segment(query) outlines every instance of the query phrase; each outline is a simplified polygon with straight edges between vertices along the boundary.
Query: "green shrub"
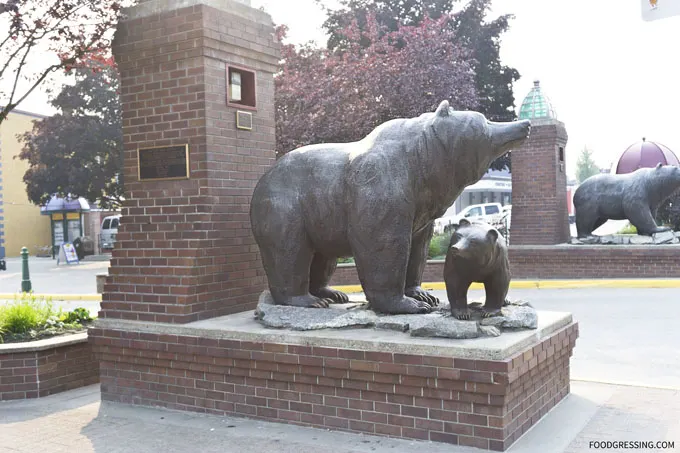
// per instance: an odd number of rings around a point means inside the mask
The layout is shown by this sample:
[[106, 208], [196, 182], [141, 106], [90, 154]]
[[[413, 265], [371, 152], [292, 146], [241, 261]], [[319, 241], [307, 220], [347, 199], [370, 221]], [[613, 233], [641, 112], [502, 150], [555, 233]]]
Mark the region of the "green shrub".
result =
[[0, 306], [0, 332], [18, 334], [27, 332], [43, 326], [49, 319], [57, 314], [53, 308], [51, 300], [43, 298], [38, 299], [35, 295], [28, 293], [22, 293], [20, 297], [15, 297], [14, 302]]
[[92, 321], [93, 318], [90, 316], [90, 312], [86, 308], [78, 307], [72, 311], [61, 315], [59, 319], [62, 322], [66, 324], [83, 324]]
[[434, 234], [430, 243], [428, 253], [428, 259], [442, 258], [446, 255], [448, 247], [451, 237], [451, 232], [441, 234]]
[[637, 228], [629, 223], [628, 224], [628, 225], [620, 230], [618, 233], [619, 234], [637, 234]]

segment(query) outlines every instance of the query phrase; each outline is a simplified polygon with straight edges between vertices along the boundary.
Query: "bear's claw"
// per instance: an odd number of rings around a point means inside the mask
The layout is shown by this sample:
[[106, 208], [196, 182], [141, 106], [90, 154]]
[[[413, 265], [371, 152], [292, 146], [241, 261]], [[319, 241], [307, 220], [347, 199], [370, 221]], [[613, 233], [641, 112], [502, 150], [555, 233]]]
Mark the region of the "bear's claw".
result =
[[421, 301], [428, 303], [430, 307], [436, 307], [439, 303], [439, 299], [420, 287], [413, 287], [415, 288], [410, 288], [405, 291], [405, 296], [416, 300]]
[[328, 299], [331, 303], [335, 303], [340, 304], [349, 302], [349, 297], [344, 293], [340, 291], [333, 289], [329, 287], [325, 287], [310, 291], [311, 294], [322, 299]]

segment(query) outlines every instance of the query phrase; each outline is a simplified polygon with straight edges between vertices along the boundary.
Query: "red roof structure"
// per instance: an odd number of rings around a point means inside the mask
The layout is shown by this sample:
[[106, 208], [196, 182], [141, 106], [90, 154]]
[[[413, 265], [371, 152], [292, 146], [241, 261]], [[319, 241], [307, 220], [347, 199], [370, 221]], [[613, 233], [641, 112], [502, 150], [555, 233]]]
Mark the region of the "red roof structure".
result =
[[630, 173], [640, 168], [650, 168], [654, 167], [658, 164], [680, 166], [680, 161], [676, 155], [667, 147], [659, 143], [647, 141], [644, 137], [641, 142], [635, 143], [627, 148], [623, 153], [614, 169], [616, 174], [621, 174]]

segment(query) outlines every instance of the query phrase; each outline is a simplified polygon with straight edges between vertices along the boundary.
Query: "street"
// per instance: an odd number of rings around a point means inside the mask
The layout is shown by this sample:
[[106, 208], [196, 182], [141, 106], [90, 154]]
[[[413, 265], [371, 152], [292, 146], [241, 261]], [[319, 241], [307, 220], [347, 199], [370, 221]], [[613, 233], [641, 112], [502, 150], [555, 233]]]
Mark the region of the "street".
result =
[[[29, 271], [33, 292], [37, 294], [96, 294], [96, 275], [100, 273], [107, 273], [109, 261], [84, 261], [79, 264], [63, 264], [57, 265], [57, 259], [29, 257]], [[21, 291], [22, 269], [21, 258], [7, 258], [7, 271], [0, 271], [0, 294], [17, 292]]]

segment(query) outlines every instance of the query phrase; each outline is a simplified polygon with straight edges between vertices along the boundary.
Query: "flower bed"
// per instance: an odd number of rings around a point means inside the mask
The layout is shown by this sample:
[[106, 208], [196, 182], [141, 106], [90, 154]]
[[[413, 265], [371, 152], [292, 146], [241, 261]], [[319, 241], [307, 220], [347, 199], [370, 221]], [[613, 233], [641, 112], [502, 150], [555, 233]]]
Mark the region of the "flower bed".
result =
[[55, 309], [50, 299], [39, 298], [29, 293], [23, 293], [15, 297], [14, 301], [0, 305], [0, 343], [16, 343], [34, 341], [60, 335], [67, 335], [85, 331], [93, 321], [88, 310], [84, 308], [76, 308], [70, 312], [64, 312], [60, 309]]
[[38, 299], [31, 294], [23, 294], [10, 303], [0, 305], [0, 337], [4, 342], [0, 347], [0, 401], [13, 399], [36, 398], [99, 382], [99, 366], [93, 355], [87, 336], [87, 327], [93, 320], [86, 309], [79, 308], [69, 312], [54, 309], [50, 300]]

